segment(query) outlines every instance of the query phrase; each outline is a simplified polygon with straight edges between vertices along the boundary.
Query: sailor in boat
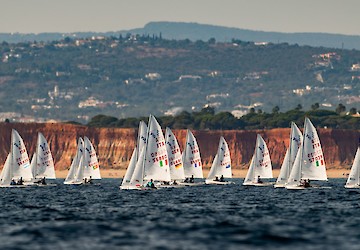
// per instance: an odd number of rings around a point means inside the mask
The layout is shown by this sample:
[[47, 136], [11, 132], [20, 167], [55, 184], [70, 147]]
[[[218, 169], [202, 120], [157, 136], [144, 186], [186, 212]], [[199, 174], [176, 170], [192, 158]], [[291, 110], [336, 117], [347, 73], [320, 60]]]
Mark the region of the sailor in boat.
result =
[[84, 179], [84, 184], [92, 184], [92, 176], [90, 176], [89, 179], [85, 178]]
[[224, 178], [223, 175], [221, 176], [219, 181], [222, 182], [224, 182]]
[[40, 183], [43, 185], [47, 185], [46, 182], [45, 177], [42, 178]]
[[23, 180], [21, 176], [20, 178], [16, 184], [17, 185], [23, 185]]
[[261, 183], [259, 184], [263, 183], [263, 182], [260, 177], [260, 174], [257, 178], [257, 183]]
[[306, 180], [305, 178], [303, 181], [303, 178], [300, 182], [300, 186], [302, 187], [306, 187], [305, 188], [312, 186], [310, 184], [310, 180], [308, 179]]
[[178, 185], [177, 181], [175, 179], [172, 184], [173, 185]]
[[12, 179], [10, 185], [17, 185], [14, 179]]
[[219, 181], [218, 176], [216, 176], [214, 181]]
[[42, 178], [39, 180], [38, 181], [34, 181], [35, 185], [36, 184], [46, 185], [46, 181], [44, 176], [43, 178]]
[[184, 183], [189, 183], [189, 178], [187, 176], [184, 181]]
[[194, 176], [192, 175], [189, 181], [190, 183], [194, 183]]
[[146, 187], [155, 188], [155, 186], [153, 182], [153, 179], [151, 179], [146, 185]]

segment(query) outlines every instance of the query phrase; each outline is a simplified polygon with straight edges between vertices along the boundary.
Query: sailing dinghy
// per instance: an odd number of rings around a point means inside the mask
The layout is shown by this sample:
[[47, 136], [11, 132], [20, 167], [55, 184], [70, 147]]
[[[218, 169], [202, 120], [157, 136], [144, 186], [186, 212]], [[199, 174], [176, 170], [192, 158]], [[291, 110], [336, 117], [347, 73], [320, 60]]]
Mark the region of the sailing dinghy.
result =
[[33, 182], [38, 185], [47, 185], [45, 181], [45, 179], [55, 180], [56, 178], [53, 158], [47, 141], [43, 135], [43, 134], [39, 132], [37, 141], [36, 150], [32, 157], [31, 166], [33, 177]]
[[276, 188], [284, 188], [286, 183], [288, 179], [297, 154], [300, 148], [303, 138], [302, 133], [294, 122], [292, 122], [291, 125], [290, 140], [289, 147], [286, 152], [280, 171], [279, 175], [276, 182], [274, 186]]
[[122, 182], [119, 188], [122, 189], [132, 189], [130, 183], [136, 167], [136, 165], [138, 161], [139, 155], [143, 148], [145, 147], [147, 139], [147, 126], [144, 121], [140, 121], [139, 126], [136, 146], [135, 147], [132, 154], [129, 164], [124, 177], [123, 178]]
[[23, 140], [17, 131], [13, 128], [11, 135], [11, 147], [1, 174], [0, 187], [23, 187], [27, 185], [32, 185], [32, 181], [33, 177], [30, 165], [28, 154]]
[[[69, 185], [78, 185], [82, 184], [82, 176], [78, 176], [81, 175], [82, 175], [82, 171], [80, 169], [80, 164], [84, 163], [83, 162], [84, 148], [84, 140], [80, 137], [79, 137], [77, 145], [77, 151], [75, 156], [72, 161], [68, 174], [64, 182], [64, 184]], [[81, 181], [78, 180], [80, 179]]]
[[227, 142], [225, 141], [224, 137], [221, 137], [219, 143], [218, 149], [209, 173], [207, 178], [205, 181], [206, 184], [213, 184], [220, 185], [233, 184], [233, 182], [223, 180], [225, 179], [223, 178], [232, 178], [231, 163], [230, 153]]
[[175, 187], [180, 186], [182, 185], [177, 185], [185, 180], [185, 175], [183, 165], [182, 156], [179, 144], [178, 143], [177, 139], [169, 127], [166, 128], [165, 136], [165, 140], [168, 157], [169, 161], [169, 165], [171, 181], [172, 181], [170, 187]]
[[180, 184], [182, 184], [188, 186], [193, 186], [202, 185], [205, 183], [203, 182], [195, 182], [195, 179], [203, 179], [203, 175], [201, 158], [200, 153], [199, 147], [197, 143], [197, 141], [193, 134], [190, 130], [187, 130], [186, 141], [183, 154], [183, 165], [185, 177], [185, 182]]
[[133, 173], [129, 184], [126, 189], [135, 189], [139, 190], [156, 189], [155, 186], [159, 187], [164, 182], [169, 182], [171, 181], [168, 157], [166, 148], [165, 139], [162, 131], [160, 126], [154, 116], [150, 115], [149, 120], [145, 146], [141, 150]]
[[255, 151], [250, 164], [246, 177], [242, 185], [249, 186], [268, 186], [273, 184], [269, 182], [263, 182], [261, 179], [273, 178], [271, 161], [269, 151], [265, 142], [262, 137], [258, 133], [256, 141]]
[[310, 187], [309, 182], [312, 180], [318, 180], [327, 181], [327, 177], [325, 163], [319, 137], [315, 128], [309, 119], [305, 117], [304, 131], [302, 144], [297, 155], [288, 180], [285, 186], [286, 189], [290, 189], [294, 190], [299, 189], [304, 189]]
[[353, 163], [351, 169], [349, 176], [345, 185], [345, 188], [360, 188], [360, 144], [357, 149]]

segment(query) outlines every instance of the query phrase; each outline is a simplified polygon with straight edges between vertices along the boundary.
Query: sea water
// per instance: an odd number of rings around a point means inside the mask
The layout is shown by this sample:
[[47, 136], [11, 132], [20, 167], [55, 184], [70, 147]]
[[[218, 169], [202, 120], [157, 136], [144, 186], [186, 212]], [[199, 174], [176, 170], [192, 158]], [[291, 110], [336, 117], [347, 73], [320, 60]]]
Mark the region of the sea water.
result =
[[274, 189], [273, 187], [243, 187], [241, 179], [235, 179], [235, 185], [217, 186], [212, 185], [147, 191], [119, 190], [120, 179], [102, 179], [100, 185], [76, 186], [62, 185], [62, 180], [56, 180], [57, 186], [20, 188], [0, 188], [0, 249], [360, 249], [360, 191], [343, 189], [345, 179], [333, 179], [322, 185], [330, 188], [320, 188], [301, 190]]

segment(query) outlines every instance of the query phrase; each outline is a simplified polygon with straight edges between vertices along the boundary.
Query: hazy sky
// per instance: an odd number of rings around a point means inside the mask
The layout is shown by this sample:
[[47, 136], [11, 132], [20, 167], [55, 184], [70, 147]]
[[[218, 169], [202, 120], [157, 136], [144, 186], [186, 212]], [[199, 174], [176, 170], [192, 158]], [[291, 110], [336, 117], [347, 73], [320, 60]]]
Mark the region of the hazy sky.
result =
[[142, 27], [150, 21], [175, 21], [194, 22], [255, 30], [289, 32], [319, 32], [360, 35], [360, 0], [38, 0], [37, 0], [0, 0], [1, 11], [0, 18], [0, 32], [14, 32], [29, 33], [52, 32], [101, 31], [116, 31]]

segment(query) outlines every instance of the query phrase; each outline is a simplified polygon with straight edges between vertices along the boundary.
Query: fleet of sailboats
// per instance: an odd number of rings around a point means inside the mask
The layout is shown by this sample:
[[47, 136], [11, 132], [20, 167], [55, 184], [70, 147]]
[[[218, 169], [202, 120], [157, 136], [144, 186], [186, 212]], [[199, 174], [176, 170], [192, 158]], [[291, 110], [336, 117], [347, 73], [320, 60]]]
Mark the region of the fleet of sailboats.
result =
[[[161, 127], [154, 116], [150, 115], [147, 126], [142, 120], [139, 125], [137, 140], [125, 175], [119, 189], [135, 189], [139, 190], [150, 189], [180, 185], [185, 185], [189, 186], [203, 184], [194, 179], [203, 179], [203, 174], [200, 150], [195, 137], [191, 131], [187, 130], [184, 150], [182, 154], [177, 138], [169, 127], [165, 129], [165, 137]], [[311, 187], [310, 181], [327, 181], [325, 162], [319, 137], [315, 128], [309, 118], [305, 118], [303, 135], [295, 123], [291, 123], [290, 140], [277, 180], [273, 187], [285, 187], [286, 189], [297, 190]], [[23, 140], [17, 131], [13, 129], [11, 133], [11, 143], [10, 150], [0, 175], [0, 187], [15, 187], [46, 184], [44, 179], [56, 179], [55, 173], [54, 162], [49, 145], [43, 134], [39, 133], [34, 154], [30, 163], [27, 151]], [[64, 184], [78, 185], [101, 179], [99, 164], [96, 152], [89, 138], [78, 138], [77, 149]], [[263, 138], [258, 133], [255, 148], [248, 171], [243, 183], [244, 186], [268, 186], [274, 184], [263, 179], [273, 179], [272, 168], [269, 150]], [[212, 165], [205, 183], [222, 185], [233, 183], [224, 179], [232, 178], [230, 150], [225, 139], [221, 137]], [[358, 147], [350, 173], [344, 188], [360, 188], [360, 147]]]

